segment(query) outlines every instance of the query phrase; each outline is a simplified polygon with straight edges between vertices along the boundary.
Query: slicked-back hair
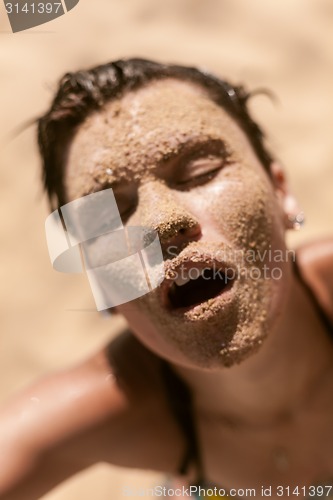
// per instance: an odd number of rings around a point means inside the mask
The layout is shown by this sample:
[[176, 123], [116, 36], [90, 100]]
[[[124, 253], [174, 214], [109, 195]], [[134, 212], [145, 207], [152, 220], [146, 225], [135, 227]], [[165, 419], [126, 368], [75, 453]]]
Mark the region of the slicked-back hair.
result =
[[200, 85], [209, 91], [212, 100], [226, 110], [237, 122], [246, 134], [260, 161], [268, 171], [272, 158], [264, 143], [264, 135], [261, 129], [253, 120], [248, 111], [247, 102], [251, 94], [247, 93], [242, 86], [233, 86], [229, 83], [205, 71], [196, 68], [169, 64], [162, 64], [149, 60], [134, 58], [135, 59], [119, 60], [92, 68], [92, 69], [65, 74], [59, 82], [58, 89], [49, 109], [43, 116], [38, 119], [38, 144], [42, 160], [43, 172], [43, 181], [52, 209], [58, 208], [67, 202], [65, 194], [63, 177], [66, 160], [66, 151], [74, 132], [90, 113], [103, 107], [106, 102], [120, 97], [128, 91], [136, 89], [151, 81], [166, 78], [173, 78], [192, 82]]

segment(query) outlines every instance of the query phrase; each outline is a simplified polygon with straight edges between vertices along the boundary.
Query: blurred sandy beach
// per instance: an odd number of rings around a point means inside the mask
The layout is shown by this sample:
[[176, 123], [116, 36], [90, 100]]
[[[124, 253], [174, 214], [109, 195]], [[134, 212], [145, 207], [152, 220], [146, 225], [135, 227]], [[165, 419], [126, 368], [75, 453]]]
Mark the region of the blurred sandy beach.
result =
[[[291, 245], [333, 233], [333, 140], [333, 4], [331, 0], [282, 0], [278, 2], [258, 0], [82, 0], [72, 11], [52, 22], [24, 32], [12, 34], [3, 3], [0, 4], [0, 234], [1, 241], [0, 250], [0, 401], [44, 374], [73, 364], [88, 356], [110, 339], [110, 319], [97, 313], [88, 284], [84, 276], [55, 273], [49, 261], [44, 234], [44, 222], [49, 209], [40, 184], [40, 167], [35, 138], [35, 128], [31, 127], [12, 140], [12, 133], [18, 126], [46, 110], [58, 79], [65, 72], [80, 69], [119, 58], [138, 56], [206, 68], [236, 83], [244, 82], [249, 89], [268, 88], [276, 95], [275, 102], [261, 95], [253, 98], [251, 109], [267, 132], [271, 147], [285, 166], [292, 186], [306, 215], [306, 225], [302, 232], [290, 236]], [[123, 498], [122, 487], [137, 488], [161, 483], [161, 475], [100, 465], [71, 480], [46, 497], [50, 500], [117, 500]]]

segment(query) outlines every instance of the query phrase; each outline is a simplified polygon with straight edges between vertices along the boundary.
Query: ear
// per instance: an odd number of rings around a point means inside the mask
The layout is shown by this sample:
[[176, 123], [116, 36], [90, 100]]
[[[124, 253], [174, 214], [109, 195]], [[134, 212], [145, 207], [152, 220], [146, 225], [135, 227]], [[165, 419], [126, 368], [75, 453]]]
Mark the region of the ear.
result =
[[299, 205], [294, 195], [290, 192], [289, 187], [284, 170], [279, 162], [273, 161], [270, 167], [271, 173], [271, 177], [275, 192], [281, 207], [282, 212], [284, 213], [286, 229], [300, 229], [300, 228], [304, 222], [304, 214]]

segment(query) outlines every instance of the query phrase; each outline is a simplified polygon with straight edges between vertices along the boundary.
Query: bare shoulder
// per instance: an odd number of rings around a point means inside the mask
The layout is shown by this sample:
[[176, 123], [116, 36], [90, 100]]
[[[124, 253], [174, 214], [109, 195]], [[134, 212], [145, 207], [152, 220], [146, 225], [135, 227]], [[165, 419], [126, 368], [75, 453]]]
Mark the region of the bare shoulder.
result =
[[[161, 360], [139, 343], [129, 331], [124, 331], [114, 339], [102, 350], [76, 366], [47, 376], [18, 394], [0, 409], [0, 448], [4, 452], [0, 457], [0, 467], [4, 474], [0, 476], [0, 494], [20, 482], [19, 491], [24, 490], [23, 498], [28, 499], [27, 490], [31, 487], [31, 498], [36, 498], [36, 492], [45, 493], [71, 475], [98, 462], [106, 462], [122, 466], [176, 472], [185, 447], [184, 438], [170, 410], [161, 373]], [[6, 462], [2, 463], [1, 456], [6, 456]]]
[[70, 426], [65, 437], [63, 432], [55, 447], [62, 457], [84, 460], [91, 463], [104, 462], [122, 466], [173, 472], [177, 471], [185, 446], [185, 440], [170, 409], [170, 403], [166, 394], [161, 360], [141, 344], [127, 328], [117, 336], [100, 352], [88, 360], [86, 366], [78, 367], [70, 373], [70, 379], [65, 381], [63, 385], [71, 387], [73, 391], [80, 391], [80, 385], [87, 386], [79, 408], [62, 412], [62, 417]]
[[333, 322], [333, 236], [332, 236], [302, 245], [297, 250], [297, 257], [301, 273], [306, 281], [314, 291], [321, 305]]
[[141, 421], [143, 431], [146, 423], [151, 420], [151, 415], [166, 407], [167, 401], [161, 369], [161, 360], [139, 343], [127, 329], [117, 336], [105, 347], [77, 365], [45, 376], [14, 396], [0, 408], [1, 429], [6, 431], [6, 435], [32, 451], [51, 449], [55, 446], [97, 428], [101, 429], [106, 424], [108, 431], [109, 442], [114, 444], [110, 447], [115, 451], [115, 443], [122, 434], [128, 434], [131, 426], [138, 427], [139, 420], [145, 416], [145, 420]]

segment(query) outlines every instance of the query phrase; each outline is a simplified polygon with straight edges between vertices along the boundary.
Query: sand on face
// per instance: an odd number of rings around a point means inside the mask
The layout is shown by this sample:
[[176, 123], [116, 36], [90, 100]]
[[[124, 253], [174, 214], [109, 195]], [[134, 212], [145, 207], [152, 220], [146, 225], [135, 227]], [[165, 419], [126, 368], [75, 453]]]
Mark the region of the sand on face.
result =
[[[301, 0], [291, 3], [286, 1], [265, 3], [261, 0], [208, 0], [204, 2], [184, 0], [124, 2], [113, 0], [99, 0], [97, 9], [96, 2], [82, 2], [68, 14], [49, 24], [21, 34], [11, 35], [3, 7], [0, 11], [1, 109], [0, 125], [1, 155], [0, 185], [1, 223], [1, 317], [0, 390], [2, 400], [44, 373], [76, 363], [110, 339], [110, 320], [98, 315], [86, 280], [83, 276], [65, 275], [54, 272], [49, 263], [44, 234], [44, 223], [48, 210], [39, 183], [39, 165], [33, 130], [29, 129], [12, 142], [7, 138], [17, 125], [41, 113], [46, 109], [57, 79], [67, 71], [95, 65], [115, 58], [137, 56], [201, 66], [228, 78], [237, 83], [244, 81], [250, 88], [265, 87], [272, 89], [279, 99], [276, 105], [264, 97], [255, 98], [251, 107], [267, 130], [272, 147], [286, 166], [293, 187], [307, 216], [307, 225], [303, 232], [292, 238], [292, 243], [303, 241], [311, 237], [329, 234], [331, 227], [333, 171], [331, 167], [332, 150], [333, 90], [331, 69], [333, 60], [333, 43], [331, 29], [333, 10], [330, 0]], [[159, 476], [98, 466], [47, 497], [60, 500], [102, 498], [123, 499], [122, 486], [127, 485], [135, 487], [160, 482]]]

